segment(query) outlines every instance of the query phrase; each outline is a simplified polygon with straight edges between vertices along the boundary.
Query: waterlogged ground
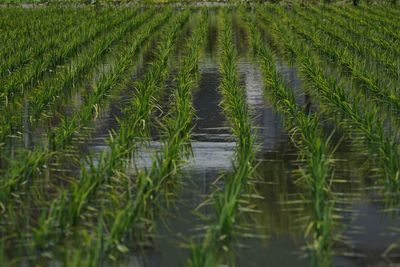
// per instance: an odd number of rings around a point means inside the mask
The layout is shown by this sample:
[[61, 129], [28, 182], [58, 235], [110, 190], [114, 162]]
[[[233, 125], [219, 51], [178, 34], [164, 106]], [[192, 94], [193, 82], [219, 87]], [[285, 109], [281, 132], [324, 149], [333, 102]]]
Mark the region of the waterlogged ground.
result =
[[[250, 199], [256, 211], [242, 216], [237, 223], [237, 237], [233, 253], [236, 257], [236, 266], [311, 266], [305, 250], [306, 240], [304, 223], [310, 215], [306, 191], [299, 183], [298, 168], [303, 164], [299, 152], [286, 129], [284, 118], [275, 110], [264, 87], [261, 70], [250, 52], [246, 31], [237, 17], [233, 16], [234, 41], [239, 57], [238, 67], [241, 84], [246, 92], [246, 102], [250, 107], [257, 143], [256, 168], [250, 183], [255, 193]], [[156, 217], [156, 228], [150, 235], [149, 241], [142, 246], [128, 243], [133, 247], [119, 263], [122, 266], [164, 266], [168, 267], [185, 266], [190, 255], [189, 245], [191, 241], [200, 241], [208, 224], [199, 214], [214, 216], [212, 204], [205, 202], [217, 186], [223, 187], [222, 174], [233, 173], [232, 162], [236, 144], [221, 108], [220, 75], [217, 42], [218, 35], [217, 12], [213, 9], [210, 13], [207, 41], [199, 65], [200, 74], [198, 84], [193, 93], [195, 116], [191, 143], [192, 155], [188, 157], [177, 178], [178, 183], [170, 197], [170, 201], [163, 203]], [[350, 137], [330, 123], [325, 116], [320, 116], [326, 134], [333, 132], [332, 141], [337, 147], [333, 155], [335, 170], [331, 189], [335, 197], [334, 213], [340, 223], [335, 226], [336, 243], [332, 248], [333, 266], [389, 266], [400, 262], [400, 251], [395, 249], [385, 256], [385, 251], [400, 238], [400, 221], [398, 217], [398, 207], [391, 207], [380, 195], [381, 188], [375, 184], [375, 162], [368, 160], [368, 149], [355, 135]], [[107, 108], [101, 111], [93, 124], [81, 131], [74, 139], [75, 149], [69, 152], [74, 155], [97, 154], [109, 148], [106, 142], [110, 130], [118, 131], [118, 122], [115, 118], [122, 114], [121, 109], [129, 104], [129, 99], [134, 81], [140, 78], [146, 70], [146, 64], [152, 60], [152, 52], [160, 36], [155, 35], [137, 58], [138, 67], [131, 77], [131, 85], [112, 98]], [[318, 112], [320, 108], [313, 98], [304, 92], [305, 85], [298, 75], [297, 68], [277, 53], [277, 68], [288, 86], [294, 90], [296, 102], [308, 112]], [[56, 116], [31, 129], [27, 107], [23, 131], [19, 138], [14, 138], [4, 147], [11, 156], [21, 147], [31, 148], [46, 141], [46, 130], [59, 122]], [[130, 159], [128, 174], [135, 175], [138, 170], [150, 167], [154, 152], [161, 149], [161, 128], [154, 124], [152, 131], [152, 138], [143, 142], [134, 158]], [[166, 83], [165, 104], [156, 115], [161, 119], [167, 111], [169, 98], [182, 54], [184, 40], [196, 28], [196, 20], [192, 17], [177, 39], [177, 46], [172, 53], [171, 66]], [[85, 90], [93, 83], [88, 81], [77, 86], [73, 95], [58, 108], [57, 114], [71, 114], [81, 105]], [[47, 179], [51, 179], [51, 175], [59, 177], [71, 177], [80, 173], [77, 162], [47, 167]], [[108, 57], [93, 73], [92, 79], [96, 79], [113, 59]], [[17, 258], [24, 258], [24, 251], [17, 250]], [[52, 260], [57, 261], [56, 256], [49, 255]], [[11, 246], [6, 253], [13, 251]]]

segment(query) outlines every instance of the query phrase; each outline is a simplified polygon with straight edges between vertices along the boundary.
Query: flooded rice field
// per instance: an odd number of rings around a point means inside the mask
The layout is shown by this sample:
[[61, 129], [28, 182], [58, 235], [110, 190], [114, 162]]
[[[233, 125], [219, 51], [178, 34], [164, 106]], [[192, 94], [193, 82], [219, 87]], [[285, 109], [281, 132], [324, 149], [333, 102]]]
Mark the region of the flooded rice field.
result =
[[[65, 19], [67, 26], [58, 25], [54, 34], [40, 17], [46, 8], [22, 11], [18, 8], [3, 8], [0, 23], [20, 28], [0, 34], [11, 41], [2, 44], [1, 92], [0, 189], [1, 266], [332, 266], [394, 266], [400, 263], [400, 228], [399, 92], [399, 62], [394, 59], [399, 57], [399, 9], [383, 5], [375, 10], [368, 6], [348, 7], [338, 5], [316, 6], [294, 6], [290, 9], [276, 5], [243, 6], [178, 8], [87, 9], [87, 16], [66, 7], [64, 14], [57, 8], [49, 10], [51, 22]], [[27, 36], [29, 31], [39, 31], [40, 27], [52, 34], [49, 43], [41, 44]], [[12, 55], [12, 39], [20, 38], [20, 56]], [[69, 45], [62, 43], [63, 31], [74, 36]], [[12, 14], [22, 14], [21, 21], [13, 20]], [[84, 34], [91, 23], [99, 26]], [[42, 58], [44, 68], [36, 61]]]

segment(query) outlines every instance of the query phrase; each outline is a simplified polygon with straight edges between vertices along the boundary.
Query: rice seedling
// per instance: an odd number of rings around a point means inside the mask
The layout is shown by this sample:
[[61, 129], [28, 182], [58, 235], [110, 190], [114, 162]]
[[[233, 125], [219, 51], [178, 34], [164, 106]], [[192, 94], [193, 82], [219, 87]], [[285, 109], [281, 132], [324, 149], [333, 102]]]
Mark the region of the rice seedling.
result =
[[9, 164], [9, 170], [1, 180], [0, 185], [0, 205], [4, 208], [4, 203], [9, 197], [12, 191], [17, 190], [18, 186], [22, 186], [30, 183], [31, 177], [37, 176], [42, 170], [48, 159], [52, 157], [54, 153], [48, 153], [44, 150], [36, 150], [34, 151], [20, 151], [21, 154], [18, 158], [18, 160], [12, 160]]
[[234, 164], [234, 175], [226, 177], [223, 190], [218, 189], [213, 194], [213, 202], [216, 213], [216, 219], [209, 225], [201, 244], [193, 244], [191, 250], [191, 255], [188, 266], [215, 266], [227, 259], [222, 255], [227, 252], [231, 246], [234, 236], [234, 232], [235, 222], [237, 221], [240, 198], [246, 184], [246, 180], [252, 174], [252, 162], [255, 154], [254, 147], [254, 137], [251, 128], [251, 121], [248, 108], [246, 102], [246, 97], [243, 89], [239, 84], [239, 78], [236, 65], [237, 57], [236, 51], [232, 42], [232, 30], [231, 22], [226, 11], [222, 13], [222, 18], [219, 25], [221, 27], [219, 39], [221, 82], [220, 86], [223, 97], [221, 104], [227, 117], [237, 142]]

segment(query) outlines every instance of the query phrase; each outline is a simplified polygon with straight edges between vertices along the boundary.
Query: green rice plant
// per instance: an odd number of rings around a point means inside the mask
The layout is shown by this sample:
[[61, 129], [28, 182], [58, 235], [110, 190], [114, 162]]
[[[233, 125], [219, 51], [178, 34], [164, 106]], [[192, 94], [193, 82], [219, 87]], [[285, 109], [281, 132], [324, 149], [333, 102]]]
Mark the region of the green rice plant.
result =
[[223, 259], [223, 253], [229, 250], [234, 238], [234, 230], [238, 215], [239, 203], [247, 179], [252, 173], [252, 164], [255, 152], [254, 147], [255, 140], [251, 128], [251, 120], [248, 108], [246, 102], [246, 97], [244, 89], [239, 84], [239, 78], [236, 65], [237, 57], [236, 51], [232, 43], [232, 27], [227, 14], [223, 12], [220, 24], [221, 29], [219, 38], [221, 82], [220, 86], [223, 97], [221, 104], [227, 117], [237, 142], [234, 164], [233, 168], [234, 172], [232, 176], [226, 177], [223, 191], [219, 190], [213, 193], [213, 202], [216, 213], [216, 218], [208, 228], [201, 244], [193, 244], [191, 250], [191, 255], [188, 266], [217, 266]]
[[322, 102], [333, 110], [342, 115], [342, 122], [349, 127], [355, 127], [361, 131], [370, 145], [371, 150], [378, 155], [378, 161], [380, 166], [379, 171], [383, 178], [386, 192], [393, 201], [397, 201], [399, 188], [400, 169], [399, 148], [396, 141], [397, 134], [385, 131], [380, 115], [376, 107], [363, 104], [356, 98], [350, 98], [348, 92], [333, 79], [326, 75], [322, 68], [318, 65], [312, 54], [306, 46], [300, 44], [299, 40], [294, 37], [288, 27], [271, 22], [271, 34], [283, 45], [283, 49], [295, 58], [303, 75], [306, 79], [311, 87], [315, 90], [317, 96]]
[[261, 66], [266, 86], [266, 91], [270, 92], [269, 94], [275, 107], [286, 116], [286, 120], [294, 141], [298, 145], [302, 158], [306, 161], [306, 166], [300, 170], [301, 175], [308, 188], [312, 215], [305, 229], [307, 235], [311, 236], [308, 245], [310, 252], [313, 266], [330, 266], [331, 262], [331, 253], [333, 242], [333, 217], [332, 213], [333, 203], [332, 196], [330, 188], [333, 162], [332, 157], [333, 151], [330, 147], [329, 142], [329, 138], [324, 137], [316, 115], [311, 113], [307, 114], [302, 107], [297, 105], [293, 91], [287, 88], [282, 78], [277, 71], [273, 54], [266, 46], [255, 24], [248, 15], [243, 15], [247, 23], [251, 44]]
[[[103, 228], [104, 224], [102, 210], [101, 212], [98, 225], [94, 236], [93, 232], [92, 234], [86, 233], [85, 238], [82, 243], [79, 243], [70, 250], [67, 251], [64, 262], [66, 266], [73, 267], [94, 267], [98, 266], [101, 261], [104, 238]], [[78, 241], [82, 242], [82, 238]]]
[[[77, 223], [82, 211], [90, 197], [96, 190], [100, 184], [104, 183], [114, 174], [124, 166], [123, 158], [129, 155], [134, 148], [132, 141], [133, 136], [119, 138], [121, 134], [134, 132], [137, 136], [142, 129], [141, 125], [131, 123], [136, 121], [140, 122], [142, 120], [137, 120], [131, 121], [128, 115], [125, 120], [120, 120], [120, 129], [119, 133], [110, 133], [109, 145], [111, 149], [101, 154], [97, 164], [90, 160], [88, 167], [83, 166], [81, 176], [78, 182], [72, 185], [69, 191], [62, 192], [56, 200], [52, 203], [53, 208], [43, 215], [45, 219], [40, 222], [35, 233], [35, 242], [37, 246], [43, 245], [48, 238], [54, 234], [54, 227], [59, 227], [62, 229], [66, 229]], [[145, 76], [151, 76], [151, 86], [155, 84], [160, 85], [165, 78], [167, 63], [166, 65], [169, 54], [164, 51], [171, 51], [171, 47], [174, 43], [167, 39], [175, 39], [178, 32], [189, 16], [188, 12], [185, 12], [170, 22], [172, 24], [169, 29], [173, 34], [168, 34], [162, 42], [157, 51], [155, 62]], [[130, 127], [135, 128], [137, 132], [132, 130], [126, 131]], [[163, 21], [163, 17], [158, 17], [159, 23]], [[165, 68], [156, 72], [161, 65]], [[139, 116], [139, 113], [133, 113], [137, 116]], [[142, 33], [147, 35], [147, 32]]]

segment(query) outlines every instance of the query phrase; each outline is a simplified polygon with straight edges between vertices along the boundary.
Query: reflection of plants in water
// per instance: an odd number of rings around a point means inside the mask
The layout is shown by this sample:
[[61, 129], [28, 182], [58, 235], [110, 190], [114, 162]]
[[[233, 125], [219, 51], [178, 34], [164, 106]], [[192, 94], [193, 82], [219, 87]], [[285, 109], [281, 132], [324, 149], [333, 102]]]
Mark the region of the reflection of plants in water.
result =
[[287, 89], [281, 77], [276, 70], [274, 57], [270, 50], [266, 47], [260, 33], [257, 29], [254, 23], [249, 17], [244, 15], [249, 27], [251, 44], [257, 57], [262, 69], [265, 82], [271, 99], [277, 109], [286, 115], [286, 121], [290, 129], [290, 133], [293, 141], [298, 146], [301, 157], [306, 163], [299, 169], [300, 178], [299, 181], [305, 184], [308, 192], [306, 199], [309, 199], [309, 205], [311, 208], [311, 218], [309, 218], [305, 231], [305, 236], [310, 238], [308, 248], [311, 253], [311, 258], [314, 266], [327, 266], [331, 264], [332, 231], [332, 195], [330, 191], [331, 178], [332, 150], [329, 144], [329, 138], [325, 138], [322, 133], [318, 118], [315, 114], [304, 112], [303, 108], [297, 105], [293, 91]]
[[294, 172], [297, 164], [292, 164], [296, 159], [296, 155], [288, 155], [285, 153], [292, 153], [286, 147], [282, 147], [275, 152], [268, 152], [258, 156], [262, 159], [257, 165], [254, 171], [255, 179], [261, 181], [256, 184], [256, 191], [264, 197], [256, 202], [257, 207], [261, 212], [253, 215], [259, 224], [266, 231], [261, 235], [283, 234], [289, 232], [300, 234], [299, 231], [303, 231], [298, 226], [299, 223], [298, 218], [305, 218], [309, 213], [304, 202], [298, 198], [305, 191], [295, 185], [295, 176]]
[[[400, 248], [400, 239], [398, 239], [387, 247], [385, 251], [384, 251], [382, 255], [389, 263], [393, 263], [391, 259], [391, 255], [394, 251], [398, 251]], [[392, 228], [392, 231], [400, 234], [400, 228], [394, 227], [396, 228]]]

